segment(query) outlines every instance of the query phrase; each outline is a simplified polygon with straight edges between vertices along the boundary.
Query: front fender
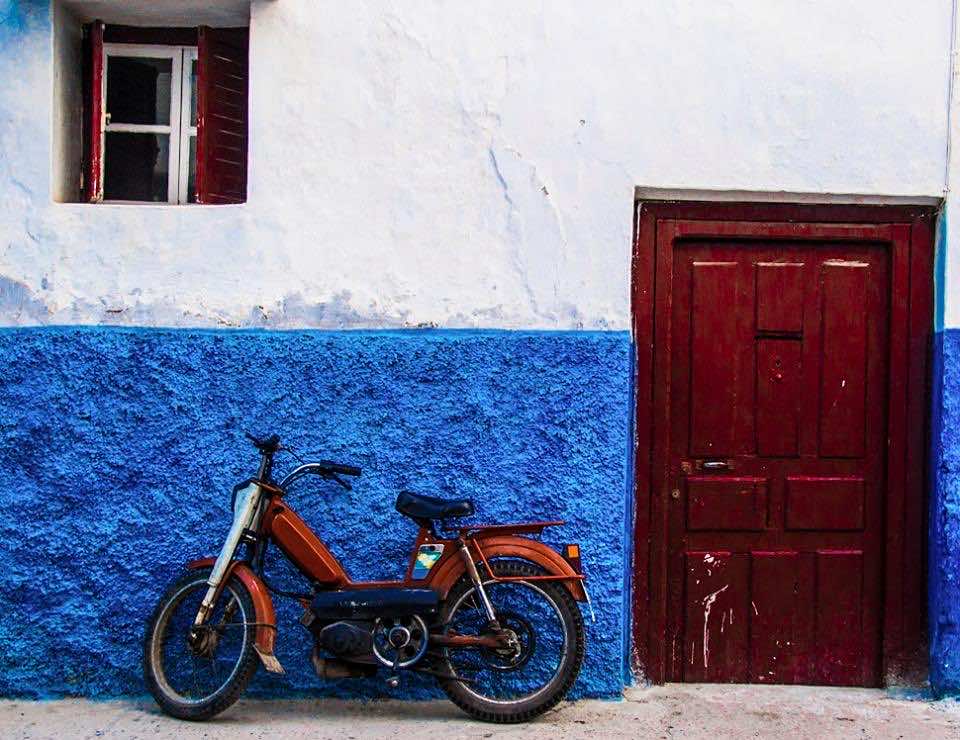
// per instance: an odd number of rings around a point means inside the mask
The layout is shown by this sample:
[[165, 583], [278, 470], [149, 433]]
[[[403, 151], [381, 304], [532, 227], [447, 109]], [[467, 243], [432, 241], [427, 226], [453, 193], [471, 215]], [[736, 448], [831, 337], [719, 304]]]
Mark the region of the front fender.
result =
[[[567, 588], [575, 600], [586, 603], [587, 597], [581, 578], [561, 555], [550, 547], [540, 541], [518, 536], [504, 535], [502, 536], [478, 537], [470, 541], [472, 552], [478, 547], [488, 561], [495, 558], [511, 558], [525, 560], [542, 568], [548, 575], [565, 576], [570, 579], [561, 581]], [[461, 557], [457, 556], [446, 558], [443, 563], [439, 564], [429, 583], [430, 587], [437, 591], [442, 600], [465, 571], [465, 566]]]
[[[276, 618], [271, 596], [263, 581], [257, 576], [247, 564], [239, 561], [232, 561], [224, 578], [236, 577], [250, 593], [254, 606], [257, 625], [255, 644], [259, 655], [265, 667], [272, 672], [282, 672], [282, 668], [278, 671], [279, 663], [274, 655], [274, 649], [276, 633]], [[210, 557], [192, 561], [186, 566], [190, 571], [213, 566], [217, 558]]]

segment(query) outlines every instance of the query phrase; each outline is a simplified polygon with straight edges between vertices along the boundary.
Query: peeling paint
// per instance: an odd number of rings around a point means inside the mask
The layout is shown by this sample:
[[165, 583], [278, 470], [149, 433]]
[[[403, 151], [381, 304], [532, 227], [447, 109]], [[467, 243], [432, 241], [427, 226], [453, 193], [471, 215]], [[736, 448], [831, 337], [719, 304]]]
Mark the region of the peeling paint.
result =
[[25, 283], [0, 275], [0, 322], [10, 325], [44, 323], [51, 315], [50, 309]]
[[708, 668], [709, 658], [709, 621], [712, 607], [718, 596], [729, 588], [729, 583], [721, 588], [704, 597], [703, 601], [704, 609], [703, 648], [703, 662], [704, 668]]

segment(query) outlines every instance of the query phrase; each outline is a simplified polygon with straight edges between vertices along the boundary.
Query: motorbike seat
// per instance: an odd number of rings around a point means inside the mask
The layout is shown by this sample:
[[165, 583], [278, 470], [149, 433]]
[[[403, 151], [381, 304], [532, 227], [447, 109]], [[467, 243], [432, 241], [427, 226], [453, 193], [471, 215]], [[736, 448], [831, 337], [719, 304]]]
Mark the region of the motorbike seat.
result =
[[474, 514], [474, 506], [472, 501], [467, 499], [457, 500], [449, 500], [422, 495], [407, 491], [402, 491], [397, 498], [395, 507], [398, 512], [418, 522], [424, 520], [436, 520], [470, 516]]

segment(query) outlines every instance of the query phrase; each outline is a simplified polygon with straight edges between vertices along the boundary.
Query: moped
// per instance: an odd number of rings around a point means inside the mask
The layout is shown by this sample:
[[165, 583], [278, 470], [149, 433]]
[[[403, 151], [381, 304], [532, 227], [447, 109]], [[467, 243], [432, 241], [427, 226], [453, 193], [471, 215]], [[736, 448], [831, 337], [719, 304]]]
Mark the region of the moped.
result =
[[[162, 709], [176, 718], [205, 721], [235, 703], [262, 664], [268, 672], [284, 672], [274, 652], [277, 626], [271, 594], [295, 599], [304, 610], [299, 622], [313, 635], [312, 665], [323, 680], [370, 676], [385, 669], [387, 686], [396, 689], [405, 670], [431, 675], [453, 703], [477, 719], [501, 723], [524, 722], [550, 709], [564, 698], [578, 675], [585, 653], [584, 623], [578, 602], [589, 604], [578, 544], [565, 545], [560, 553], [534, 538], [562, 520], [481, 526], [450, 522], [474, 514], [471, 500], [446, 500], [401, 491], [395, 509], [420, 527], [403, 580], [354, 582], [331, 552], [291, 506], [287, 496], [293, 483], [311, 474], [351, 490], [344, 476], [360, 476], [360, 468], [326, 461], [302, 462], [278, 483], [273, 480], [274, 455], [285, 449], [276, 435], [261, 439], [246, 433], [261, 455], [258, 474], [233, 488], [233, 523], [218, 556], [191, 561], [159, 602], [146, 628], [143, 659], [146, 685]], [[307, 582], [303, 592], [279, 591], [264, 574], [265, 552], [274, 544]]]

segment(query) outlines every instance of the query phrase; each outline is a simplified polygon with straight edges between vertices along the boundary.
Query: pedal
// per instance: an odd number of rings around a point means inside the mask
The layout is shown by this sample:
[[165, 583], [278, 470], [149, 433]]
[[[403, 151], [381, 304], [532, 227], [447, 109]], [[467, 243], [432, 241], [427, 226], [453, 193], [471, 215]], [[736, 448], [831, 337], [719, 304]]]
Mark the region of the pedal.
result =
[[400, 677], [397, 675], [392, 675], [386, 679], [386, 683], [387, 687], [391, 689], [395, 689], [399, 687], [400, 683]]

